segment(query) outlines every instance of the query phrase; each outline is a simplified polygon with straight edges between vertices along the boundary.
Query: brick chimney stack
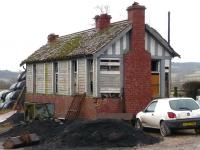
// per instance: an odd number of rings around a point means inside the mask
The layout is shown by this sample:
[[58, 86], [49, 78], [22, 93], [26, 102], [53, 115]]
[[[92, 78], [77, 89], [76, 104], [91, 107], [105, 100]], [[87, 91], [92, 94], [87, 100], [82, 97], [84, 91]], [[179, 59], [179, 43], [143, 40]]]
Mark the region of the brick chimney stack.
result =
[[124, 96], [125, 100], [126, 112], [129, 112], [135, 114], [145, 108], [146, 105], [148, 104], [152, 97], [151, 94], [151, 56], [149, 52], [145, 50], [145, 7], [140, 5], [136, 2], [134, 4], [127, 8], [128, 14], [128, 20], [132, 25], [132, 29], [130, 32], [130, 49], [124, 56]]
[[96, 25], [96, 30], [99, 31], [102, 29], [107, 28], [105, 27], [109, 27], [111, 18], [111, 16], [107, 14], [103, 14], [99, 15], [96, 15], [94, 19], [95, 19]]
[[130, 45], [132, 50], [145, 50], [145, 10], [146, 8], [138, 3], [136, 2], [135, 1], [132, 5], [127, 8], [128, 14], [128, 21], [133, 24], [132, 25], [133, 29], [131, 35], [131, 39], [135, 39], [133, 40], [131, 40], [131, 45]]

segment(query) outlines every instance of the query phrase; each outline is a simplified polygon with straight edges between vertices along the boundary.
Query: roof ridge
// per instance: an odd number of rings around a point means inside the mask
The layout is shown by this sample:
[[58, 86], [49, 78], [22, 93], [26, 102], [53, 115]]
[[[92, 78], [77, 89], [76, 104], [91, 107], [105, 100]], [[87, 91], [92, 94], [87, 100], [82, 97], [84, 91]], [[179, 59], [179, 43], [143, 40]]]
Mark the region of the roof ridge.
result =
[[[93, 28], [91, 28], [77, 32], [72, 33], [65, 35], [60, 36], [59, 38], [60, 38], [73, 35], [78, 35], [82, 33], [93, 31], [96, 31], [94, 26]], [[129, 23], [127, 21], [129, 20], [122, 20], [120, 21], [113, 22], [109, 25], [117, 25], [121, 23], [127, 23], [125, 22]]]

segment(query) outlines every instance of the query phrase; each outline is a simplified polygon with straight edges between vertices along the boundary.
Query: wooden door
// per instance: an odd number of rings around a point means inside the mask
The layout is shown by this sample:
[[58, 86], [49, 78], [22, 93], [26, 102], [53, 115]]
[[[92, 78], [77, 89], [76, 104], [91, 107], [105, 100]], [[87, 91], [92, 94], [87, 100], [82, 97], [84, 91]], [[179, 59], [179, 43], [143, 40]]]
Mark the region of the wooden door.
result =
[[151, 89], [152, 97], [154, 98], [159, 97], [159, 86], [160, 88], [159, 80], [160, 82], [160, 77], [159, 73], [152, 73], [151, 78]]

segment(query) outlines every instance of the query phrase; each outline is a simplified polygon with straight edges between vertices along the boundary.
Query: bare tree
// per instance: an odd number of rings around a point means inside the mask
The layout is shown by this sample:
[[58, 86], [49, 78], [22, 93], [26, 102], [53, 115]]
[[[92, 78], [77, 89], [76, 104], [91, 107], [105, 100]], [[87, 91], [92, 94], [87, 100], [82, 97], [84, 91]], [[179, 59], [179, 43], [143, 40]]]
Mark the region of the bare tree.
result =
[[195, 100], [196, 98], [198, 89], [200, 89], [200, 81], [192, 81], [184, 83], [182, 87], [183, 87], [183, 89], [185, 92], [185, 96], [194, 98]]
[[103, 5], [99, 6], [95, 6], [97, 7], [95, 8], [99, 10], [101, 14], [109, 14], [110, 10], [110, 7], [107, 5]]
[[11, 82], [3, 81], [5, 80], [0, 80], [0, 89], [9, 89], [9, 87], [10, 87], [12, 83]]

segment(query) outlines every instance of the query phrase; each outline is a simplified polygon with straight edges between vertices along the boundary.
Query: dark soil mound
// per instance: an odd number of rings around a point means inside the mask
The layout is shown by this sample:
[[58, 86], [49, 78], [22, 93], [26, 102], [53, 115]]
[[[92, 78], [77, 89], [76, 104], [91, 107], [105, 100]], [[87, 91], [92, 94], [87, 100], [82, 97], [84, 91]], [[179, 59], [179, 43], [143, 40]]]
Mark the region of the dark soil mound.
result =
[[135, 146], [138, 144], [142, 145], [145, 144], [152, 144], [156, 143], [160, 141], [160, 139], [146, 134], [143, 132], [134, 128], [130, 125], [122, 121], [105, 119], [103, 120], [90, 121], [80, 122], [75, 122], [69, 125], [61, 136], [60, 138], [62, 146], [73, 147], [91, 146], [112, 147], [130, 147]]
[[51, 120], [41, 121], [35, 121], [31, 123], [27, 124], [22, 124], [15, 127], [9, 131], [5, 133], [0, 135], [0, 137], [7, 137], [18, 136], [26, 132], [31, 133], [35, 133], [40, 136], [41, 141], [39, 145], [32, 147], [32, 149], [48, 150], [55, 149], [64, 149], [72, 147], [130, 147], [140, 145], [153, 144], [159, 142], [161, 138], [154, 137], [147, 134], [141, 131], [136, 129], [127, 123], [122, 121], [106, 119], [100, 119], [102, 120], [88, 121], [83, 121], [79, 120], [72, 122], [58, 123]]

